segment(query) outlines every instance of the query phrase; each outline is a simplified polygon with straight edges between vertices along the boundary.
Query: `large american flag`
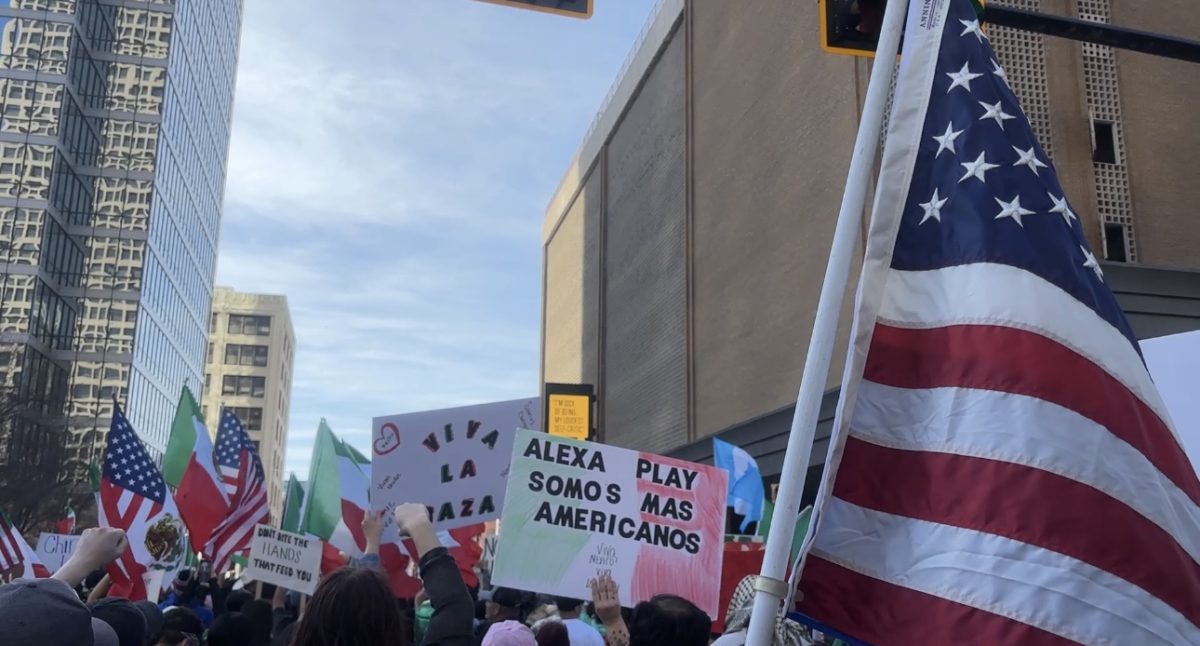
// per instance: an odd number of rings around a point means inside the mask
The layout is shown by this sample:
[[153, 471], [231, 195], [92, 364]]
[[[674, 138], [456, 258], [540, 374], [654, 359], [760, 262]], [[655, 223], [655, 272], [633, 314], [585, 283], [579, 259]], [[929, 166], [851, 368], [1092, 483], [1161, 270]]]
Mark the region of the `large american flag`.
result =
[[968, 0], [914, 0], [910, 8], [903, 55], [863, 273], [837, 431], [818, 505], [820, 521], [799, 583], [802, 613], [869, 644], [1200, 644], [1200, 487], [1142, 361], [1137, 342], [1083, 233], [1095, 220], [1072, 209], [1052, 165], [1030, 128]]
[[[216, 461], [226, 483], [231, 500], [229, 515], [214, 531], [205, 552], [213, 559], [215, 572], [222, 571], [233, 555], [242, 552], [248, 548], [256, 524], [269, 522], [269, 507], [264, 471], [260, 459], [243, 426], [231, 410], [224, 407], [218, 432], [216, 446]], [[231, 488], [228, 477], [229, 472], [233, 473]]]
[[130, 545], [117, 560], [106, 566], [119, 596], [125, 596], [135, 600], [147, 598], [143, 577], [149, 568], [171, 569], [183, 554], [183, 527], [173, 500], [158, 468], [152, 460], [118, 405], [114, 401], [114, 409], [106, 446], [97, 498], [100, 524], [125, 530]]

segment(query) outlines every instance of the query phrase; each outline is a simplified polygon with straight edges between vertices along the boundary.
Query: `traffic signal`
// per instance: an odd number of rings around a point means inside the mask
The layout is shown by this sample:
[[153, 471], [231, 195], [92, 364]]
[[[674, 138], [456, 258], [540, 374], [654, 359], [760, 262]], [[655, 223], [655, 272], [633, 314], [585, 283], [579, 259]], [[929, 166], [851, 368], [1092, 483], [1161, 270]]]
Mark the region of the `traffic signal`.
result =
[[[881, 29], [884, 10], [888, 0], [819, 0], [819, 12], [821, 43], [822, 49], [830, 53], [869, 57], [874, 57]], [[981, 17], [984, 0], [973, 0]]]

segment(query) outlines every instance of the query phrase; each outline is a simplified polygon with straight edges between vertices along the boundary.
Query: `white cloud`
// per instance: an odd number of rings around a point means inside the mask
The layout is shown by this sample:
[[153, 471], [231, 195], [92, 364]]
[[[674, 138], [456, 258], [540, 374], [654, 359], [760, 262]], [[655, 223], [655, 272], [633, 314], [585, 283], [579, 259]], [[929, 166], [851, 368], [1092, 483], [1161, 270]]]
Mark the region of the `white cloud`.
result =
[[330, 4], [316, 0], [257, 0], [246, 5], [217, 282], [240, 290], [286, 294], [298, 337], [286, 468], [304, 478], [319, 419], [365, 451], [373, 416], [528, 396], [537, 391], [542, 216], [546, 203], [647, 16], [653, 0], [621, 0], [586, 23], [465, 0], [416, 0]]

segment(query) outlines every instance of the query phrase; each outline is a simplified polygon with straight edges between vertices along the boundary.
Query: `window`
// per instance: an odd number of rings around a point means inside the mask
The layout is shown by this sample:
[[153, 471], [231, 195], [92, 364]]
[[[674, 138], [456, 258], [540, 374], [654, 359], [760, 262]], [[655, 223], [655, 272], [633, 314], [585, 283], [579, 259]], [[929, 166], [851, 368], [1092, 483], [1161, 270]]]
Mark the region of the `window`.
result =
[[222, 394], [228, 396], [246, 396], [256, 398], [263, 398], [265, 394], [265, 377], [253, 376], [243, 376], [227, 375], [223, 377], [223, 385]]
[[207, 347], [207, 363], [211, 364], [213, 362], [214, 348], [214, 344], [210, 342]]
[[228, 318], [227, 332], [231, 334], [240, 334], [256, 336], [270, 336], [271, 317], [267, 316], [261, 316], [230, 314]]
[[210, 317], [210, 323], [209, 332], [212, 333], [216, 331], [219, 317], [219, 314], [214, 312]]
[[228, 407], [228, 410], [234, 413], [248, 431], [260, 431], [262, 427], [263, 408], [259, 407]]
[[204, 387], [206, 394], [211, 387], [211, 373], [205, 373]]
[[268, 347], [260, 345], [250, 345], [226, 344], [224, 364], [229, 365], [252, 366], [264, 367], [267, 366], [268, 353]]
[[1111, 223], [1104, 224], [1104, 243], [1105, 259], [1117, 262], [1127, 262], [1126, 245], [1125, 226], [1121, 224]]
[[1093, 158], [1094, 162], [1113, 164], [1117, 163], [1117, 149], [1115, 128], [1112, 122], [1097, 120], [1093, 120]]

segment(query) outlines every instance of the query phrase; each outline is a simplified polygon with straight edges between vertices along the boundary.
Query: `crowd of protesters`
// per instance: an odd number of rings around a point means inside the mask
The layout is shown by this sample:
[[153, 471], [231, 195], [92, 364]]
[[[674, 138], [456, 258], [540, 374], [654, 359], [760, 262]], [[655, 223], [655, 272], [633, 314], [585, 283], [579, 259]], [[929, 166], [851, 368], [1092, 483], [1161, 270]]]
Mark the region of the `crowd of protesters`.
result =
[[[440, 542], [424, 506], [409, 503], [395, 509], [396, 524], [415, 544], [423, 588], [412, 606], [404, 607], [393, 595], [378, 558], [379, 515], [370, 513], [364, 521], [368, 547], [364, 557], [323, 577], [314, 594], [302, 607], [299, 595], [277, 587], [270, 601], [255, 598], [247, 590], [235, 590], [233, 580], [222, 582], [183, 569], [159, 604], [108, 597], [108, 579], [101, 570], [126, 549], [124, 532], [107, 527], [84, 531], [72, 558], [49, 579], [19, 580], [0, 586], [0, 634], [12, 644], [78, 646], [408, 646], [698, 646], [741, 646], [745, 641], [753, 599], [753, 576], [742, 581], [733, 595], [725, 619], [725, 635], [712, 635], [712, 620], [690, 600], [666, 593], [623, 610], [617, 584], [606, 575], [589, 582], [592, 600], [544, 596], [503, 587], [480, 592], [467, 587], [454, 559]], [[776, 646], [804, 646], [825, 643], [799, 624], [780, 617], [776, 624], [773, 641]]]

